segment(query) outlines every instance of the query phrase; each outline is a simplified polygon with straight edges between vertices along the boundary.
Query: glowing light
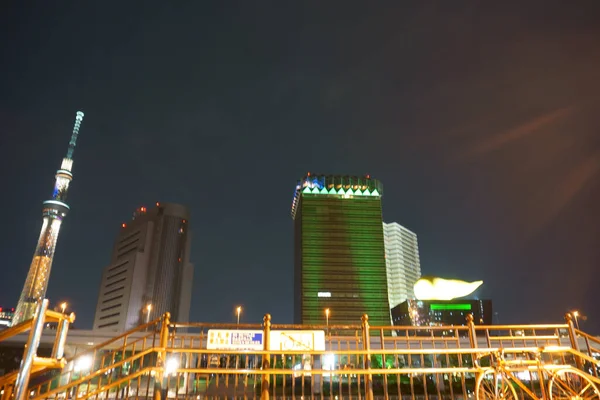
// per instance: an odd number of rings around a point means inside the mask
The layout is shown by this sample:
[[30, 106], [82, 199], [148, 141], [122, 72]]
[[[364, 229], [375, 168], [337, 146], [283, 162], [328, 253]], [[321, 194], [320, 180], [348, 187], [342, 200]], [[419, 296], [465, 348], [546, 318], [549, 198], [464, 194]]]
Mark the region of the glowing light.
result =
[[466, 296], [472, 293], [483, 284], [483, 281], [466, 282], [464, 281], [451, 279], [435, 278], [421, 278], [415, 283], [414, 288], [415, 297], [419, 300], [450, 300]]
[[61, 169], [63, 170], [70, 171], [72, 170], [73, 160], [68, 158], [63, 158], [61, 165]]
[[323, 362], [322, 360], [324, 370], [333, 370], [334, 368], [335, 362], [335, 358], [333, 354], [327, 354], [323, 356]]
[[430, 309], [433, 310], [470, 310], [472, 309], [471, 304], [430, 304]]
[[55, 200], [47, 200], [42, 203], [45, 205], [57, 205], [67, 208], [65, 209], [70, 209], [70, 207], [65, 203], [61, 201]]
[[127, 224], [126, 226], [126, 223], [122, 223], [122, 228], [126, 228]]
[[174, 375], [179, 367], [179, 361], [175, 358], [172, 357], [166, 361], [165, 368], [165, 373], [168, 375]]
[[331, 292], [318, 292], [318, 297], [331, 297]]
[[93, 363], [93, 359], [91, 355], [84, 355], [75, 360], [74, 365], [74, 371], [77, 372], [82, 372], [89, 371], [91, 368]]

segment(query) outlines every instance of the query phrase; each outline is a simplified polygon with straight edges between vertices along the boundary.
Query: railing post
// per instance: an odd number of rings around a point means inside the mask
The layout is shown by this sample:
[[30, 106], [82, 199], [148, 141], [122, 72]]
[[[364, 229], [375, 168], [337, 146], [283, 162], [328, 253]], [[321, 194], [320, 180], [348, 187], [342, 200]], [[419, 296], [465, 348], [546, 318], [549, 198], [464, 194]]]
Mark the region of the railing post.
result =
[[12, 396], [13, 390], [13, 385], [7, 384], [4, 388], [4, 392], [1, 398], [3, 400], [10, 400]]
[[[271, 314], [265, 314], [263, 320], [263, 347], [264, 353], [262, 357], [262, 371], [270, 369], [270, 352], [269, 354], [270, 346]], [[270, 378], [269, 373], [262, 373], [261, 392], [261, 400], [269, 400]]]
[[[568, 330], [571, 346], [575, 350], [580, 353], [579, 345], [576, 332], [575, 327], [571, 313], [567, 313], [565, 316], [565, 320], [568, 326]], [[578, 369], [583, 369], [582, 361], [580, 357], [575, 356], [576, 365]]]
[[45, 320], [45, 314], [49, 303], [47, 299], [43, 299], [42, 301], [38, 302], [33, 320], [32, 318], [30, 331], [27, 343], [25, 347], [23, 358], [20, 366], [20, 370], [15, 381], [15, 395], [14, 400], [24, 400], [28, 398], [28, 388], [30, 376], [34, 361], [41, 338]]
[[63, 358], [64, 354], [66, 340], [69, 327], [69, 324], [75, 320], [75, 314], [71, 313], [68, 317], [64, 315], [64, 318], [59, 321], [58, 325], [58, 329], [56, 334], [51, 357], [58, 360]]
[[170, 317], [170, 313], [166, 312], [163, 316], [161, 323], [161, 327], [159, 335], [159, 348], [157, 354], [157, 371], [155, 379], [154, 388], [154, 400], [161, 400], [163, 392], [163, 382], [166, 359], [166, 348], [168, 347], [169, 331]]
[[[365, 352], [363, 360], [363, 369], [371, 370], [370, 337], [370, 327], [368, 322], [368, 318], [369, 318], [367, 314], [363, 314], [361, 318], [362, 324], [363, 338], [363, 348]], [[373, 388], [372, 375], [369, 373], [365, 373], [365, 394], [366, 400], [373, 400]]]
[[474, 320], [474, 318], [472, 314], [468, 314], [466, 318], [467, 322], [468, 331], [470, 344], [471, 348], [476, 349], [478, 346], [476, 332]]

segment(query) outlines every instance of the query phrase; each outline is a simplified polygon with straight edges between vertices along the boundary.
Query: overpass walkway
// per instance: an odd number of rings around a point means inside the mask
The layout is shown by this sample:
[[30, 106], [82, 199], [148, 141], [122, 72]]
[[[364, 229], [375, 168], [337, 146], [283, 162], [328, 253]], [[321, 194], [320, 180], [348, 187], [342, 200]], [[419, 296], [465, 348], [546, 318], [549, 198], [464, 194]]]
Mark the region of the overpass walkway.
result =
[[[39, 306], [34, 319], [0, 333], [0, 342], [29, 328], [30, 332], [20, 369], [0, 377], [0, 400], [153, 399], [309, 399], [416, 399], [431, 400], [454, 399], [541, 399], [564, 400], [600, 399], [599, 360], [600, 340], [576, 328], [569, 314], [563, 324], [541, 325], [475, 325], [469, 315], [465, 326], [423, 327], [370, 326], [366, 315], [355, 325], [325, 325], [315, 326], [274, 324], [267, 313], [262, 324], [241, 324], [171, 323], [169, 313], [66, 360], [63, 356], [68, 329], [75, 316], [48, 311], [45, 299]], [[56, 322], [58, 326], [52, 357], [45, 359], [36, 355], [42, 328], [47, 322]]]

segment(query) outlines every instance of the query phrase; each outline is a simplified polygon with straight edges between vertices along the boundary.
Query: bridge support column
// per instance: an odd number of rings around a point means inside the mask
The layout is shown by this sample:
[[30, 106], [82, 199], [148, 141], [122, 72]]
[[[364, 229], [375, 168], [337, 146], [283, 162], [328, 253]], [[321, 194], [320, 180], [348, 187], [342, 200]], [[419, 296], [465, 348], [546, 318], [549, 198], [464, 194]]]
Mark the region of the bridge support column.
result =
[[[271, 314], [265, 314], [263, 320], [263, 349], [265, 352], [262, 357], [262, 367], [263, 371], [270, 369], [270, 341], [271, 319]], [[270, 392], [269, 394], [270, 386], [270, 375], [267, 373], [263, 373], [262, 377], [261, 388], [261, 400], [269, 400]]]
[[[368, 315], [364, 313], [361, 318], [362, 324], [362, 330], [363, 348], [366, 353], [364, 356], [363, 369], [371, 370], [370, 336], [370, 326], [368, 322]], [[366, 400], [373, 400], [373, 387], [372, 376], [370, 373], [366, 373], [364, 378], [365, 380], [365, 394]]]
[[[166, 350], [168, 346], [170, 317], [170, 313], [166, 312], [163, 316], [161, 323], [160, 335], [159, 338], [159, 350], [157, 354], [157, 371], [154, 386], [154, 400], [161, 400], [163, 397], [163, 386], [164, 374], [166, 363]], [[164, 398], [167, 399], [166, 393], [164, 393]]]
[[31, 328], [21, 364], [19, 373], [17, 376], [14, 387], [15, 391], [15, 395], [14, 400], [24, 400], [28, 398], [28, 388], [31, 371], [40, 341], [44, 325], [46, 311], [48, 307], [49, 301], [45, 299], [37, 303], [35, 315], [31, 323]]

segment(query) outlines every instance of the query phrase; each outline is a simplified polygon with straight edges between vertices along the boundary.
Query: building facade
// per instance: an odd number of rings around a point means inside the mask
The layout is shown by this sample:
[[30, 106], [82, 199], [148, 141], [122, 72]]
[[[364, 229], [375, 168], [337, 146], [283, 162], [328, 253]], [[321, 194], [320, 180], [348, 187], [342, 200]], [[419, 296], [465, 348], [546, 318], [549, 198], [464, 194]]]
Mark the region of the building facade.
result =
[[443, 301], [444, 300], [418, 300], [410, 299], [396, 306], [391, 309], [393, 325], [404, 326], [464, 326], [467, 322], [466, 318], [469, 314], [473, 315], [475, 324], [487, 325], [491, 325], [493, 317], [492, 300], [479, 300], [459, 299]]
[[10, 327], [11, 325], [12, 320], [14, 316], [15, 308], [10, 308], [0, 307], [0, 330]]
[[390, 325], [390, 311], [388, 299], [381, 198], [383, 191], [382, 184], [369, 176], [312, 175], [308, 174], [296, 186], [292, 210], [295, 233], [294, 318], [296, 323], [307, 324], [360, 324], [362, 314], [368, 313], [371, 325]]
[[414, 285], [421, 276], [420, 260], [417, 236], [416, 234], [397, 223], [383, 223], [387, 276], [388, 292], [390, 307], [392, 308], [405, 301], [414, 298]]
[[193, 266], [190, 262], [190, 248], [191, 234], [189, 230], [189, 212], [185, 207], [175, 204], [158, 204], [152, 209], [141, 207], [135, 211], [132, 221], [123, 224], [115, 244], [110, 264], [103, 271], [94, 322], [94, 329], [118, 331], [124, 331], [157, 318], [167, 311], [171, 313], [172, 320], [178, 322], [188, 322], [190, 310], [193, 274]]

